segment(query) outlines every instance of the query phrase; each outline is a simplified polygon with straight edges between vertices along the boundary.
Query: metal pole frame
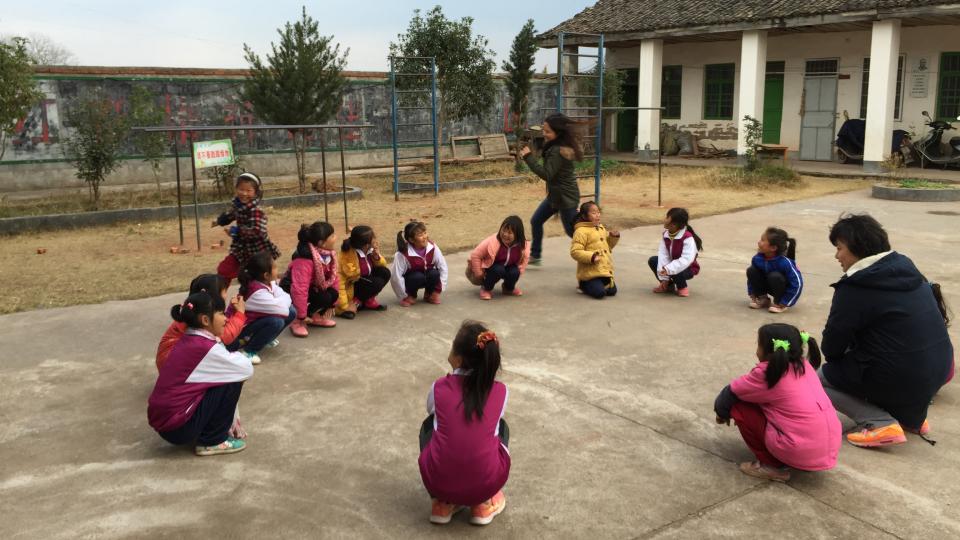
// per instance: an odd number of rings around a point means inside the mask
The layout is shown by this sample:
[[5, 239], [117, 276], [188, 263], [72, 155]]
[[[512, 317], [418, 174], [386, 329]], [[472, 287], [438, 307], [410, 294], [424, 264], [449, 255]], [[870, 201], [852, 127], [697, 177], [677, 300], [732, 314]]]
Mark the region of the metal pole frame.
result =
[[595, 166], [594, 174], [595, 176], [595, 200], [596, 204], [600, 205], [601, 192], [600, 184], [601, 174], [603, 119], [603, 109], [604, 89], [603, 85], [604, 69], [604, 38], [602, 34], [599, 36], [597, 65], [598, 75], [597, 116], [598, 117], [594, 142]]
[[[398, 122], [399, 110], [397, 80], [397, 75], [429, 75], [431, 82], [430, 92], [431, 132], [431, 138], [426, 140], [432, 141], [433, 173], [433, 187], [435, 196], [439, 196], [440, 147], [440, 138], [437, 132], [437, 69], [435, 57], [400, 56], [390, 56], [391, 120], [394, 177], [393, 188], [395, 201], [399, 201], [400, 188], [399, 183], [399, 142], [398, 132], [401, 127], [409, 127]], [[403, 73], [397, 73], [395, 60], [405, 60], [430, 61], [430, 72], [421, 74]]]
[[346, 182], [344, 150], [343, 140], [342, 127], [337, 127], [339, 146], [341, 169], [342, 191], [342, 198], [344, 205], [344, 231], [346, 235], [349, 230], [348, 217], [348, 206], [345, 188], [346, 188]]
[[433, 165], [434, 191], [435, 196], [439, 196], [439, 170], [440, 160], [439, 139], [437, 131], [437, 82], [436, 78], [437, 72], [436, 61], [436, 57], [431, 57], [431, 127], [433, 138], [433, 150], [434, 154]]
[[191, 155], [190, 159], [191, 161], [192, 179], [193, 191], [193, 201], [195, 220], [197, 247], [198, 252], [202, 252], [199, 220], [198, 195], [198, 187], [196, 175], [196, 164], [194, 159], [195, 151], [193, 138], [193, 131], [188, 131], [188, 135], [190, 139]]
[[399, 177], [397, 129], [397, 109], [398, 105], [397, 101], [395, 68], [394, 57], [390, 56], [390, 63], [391, 104], [392, 149], [393, 157], [393, 177], [394, 175], [393, 188], [395, 201], [399, 201]]
[[179, 133], [174, 133], [174, 155], [175, 159], [177, 198], [178, 216], [179, 232], [180, 246], [182, 247], [184, 243], [183, 214], [182, 203], [181, 178], [179, 159], [179, 148], [178, 137]]
[[327, 174], [325, 156], [325, 146], [324, 129], [318, 130], [321, 153], [322, 177], [322, 182], [324, 193], [323, 199], [324, 203], [324, 221], [329, 222], [328, 197]]
[[564, 37], [564, 32], [559, 32], [558, 37], [558, 84], [556, 102], [556, 112], [562, 113], [563, 109], [564, 77], [563, 63]]

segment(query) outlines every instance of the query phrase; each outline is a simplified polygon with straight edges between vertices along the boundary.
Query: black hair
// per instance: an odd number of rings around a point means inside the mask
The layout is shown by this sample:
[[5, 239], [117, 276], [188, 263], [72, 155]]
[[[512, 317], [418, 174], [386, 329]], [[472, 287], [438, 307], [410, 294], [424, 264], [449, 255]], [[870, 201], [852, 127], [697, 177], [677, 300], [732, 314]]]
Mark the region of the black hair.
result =
[[777, 255], [783, 255], [792, 260], [796, 260], [796, 240], [788, 236], [788, 233], [782, 229], [770, 226], [764, 231], [768, 244], [777, 248]]
[[222, 297], [218, 294], [211, 294], [208, 292], [207, 291], [190, 294], [182, 304], [172, 306], [171, 311], [171, 316], [175, 321], [184, 323], [191, 328], [203, 328], [203, 324], [200, 317], [206, 315], [211, 322], [215, 312], [223, 312], [225, 308], [225, 304]]
[[463, 360], [460, 368], [468, 372], [463, 379], [463, 407], [466, 420], [470, 421], [475, 414], [478, 419], [482, 419], [483, 409], [501, 363], [499, 343], [496, 339], [485, 341], [483, 348], [478, 345], [478, 337], [485, 332], [489, 332], [488, 328], [482, 323], [470, 320], [465, 320], [458, 331], [452, 345], [452, 352]]
[[686, 228], [692, 235], [698, 252], [703, 250], [703, 244], [701, 239], [689, 224], [689, 214], [687, 210], [683, 208], [672, 208], [668, 210], [666, 215], [670, 220], [674, 224], [681, 228]]
[[587, 201], [581, 204], [578, 210], [575, 220], [577, 222], [586, 222], [590, 221], [589, 212], [591, 207], [595, 207], [600, 208], [593, 200]]
[[887, 233], [876, 219], [867, 214], [845, 214], [830, 228], [829, 239], [832, 245], [836, 246], [838, 242], [842, 241], [851, 253], [861, 259], [870, 256], [891, 250]]
[[930, 283], [932, 293], [937, 303], [938, 308], [944, 320], [945, 326], [949, 326], [951, 313], [946, 303], [942, 293], [940, 283]]
[[[805, 373], [802, 336], [797, 328], [791, 325], [782, 323], [774, 323], [761, 326], [758, 331], [758, 345], [764, 353], [764, 358], [768, 363], [765, 376], [768, 388], [773, 388], [791, 366], [795, 374], [800, 375]], [[821, 353], [817, 343], [813, 337], [809, 337], [807, 343], [807, 360], [815, 370], [820, 367], [821, 361]], [[774, 347], [774, 340], [789, 342], [788, 350]]]
[[261, 251], [252, 256], [243, 267], [239, 273], [238, 278], [241, 285], [240, 293], [246, 297], [247, 296], [248, 288], [252, 282], [262, 280], [265, 274], [270, 272], [274, 263], [271, 253], [265, 251]]
[[347, 251], [351, 248], [358, 250], [367, 245], [371, 244], [375, 236], [373, 229], [371, 227], [364, 225], [357, 225], [351, 229], [349, 237], [345, 238], [341, 246], [341, 251]]
[[327, 240], [334, 231], [333, 225], [323, 221], [318, 221], [308, 225], [302, 224], [298, 234], [298, 241], [309, 243], [316, 246]]
[[498, 241], [499, 239], [499, 232], [505, 228], [509, 229], [514, 235], [514, 243], [518, 245], [523, 249], [524, 249], [526, 243], [523, 220], [518, 215], [511, 215], [504, 219], [498, 231]]
[[414, 220], [407, 223], [403, 230], [397, 233], [397, 251], [402, 253], [406, 251], [408, 242], [414, 238], [416, 234], [422, 231], [427, 231], [426, 226], [424, 223]]
[[235, 186], [245, 182], [253, 184], [258, 199], [262, 197], [262, 181], [256, 174], [249, 172], [245, 172], [239, 175], [238, 175], [235, 181]]
[[551, 146], [558, 145], [562, 147], [568, 147], [574, 152], [576, 161], [583, 161], [584, 155], [578, 137], [575, 130], [579, 124], [563, 113], [554, 113], [547, 116], [544, 120], [556, 134], [556, 138], [546, 143], [543, 149], [544, 151]]
[[217, 274], [201, 274], [192, 280], [189, 289], [189, 294], [194, 294], [205, 291], [212, 295], [215, 294], [222, 296], [223, 292], [227, 289], [229, 285], [225, 279]]

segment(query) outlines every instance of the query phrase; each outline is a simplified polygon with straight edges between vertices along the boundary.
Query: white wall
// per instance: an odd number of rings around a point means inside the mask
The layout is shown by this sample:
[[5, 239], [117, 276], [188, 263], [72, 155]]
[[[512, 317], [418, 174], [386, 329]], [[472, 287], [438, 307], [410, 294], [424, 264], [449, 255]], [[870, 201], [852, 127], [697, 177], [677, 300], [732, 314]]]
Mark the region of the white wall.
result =
[[[810, 59], [839, 58], [839, 72], [837, 108], [838, 117], [836, 129], [842, 124], [844, 110], [852, 118], [859, 117], [863, 58], [869, 56], [871, 32], [864, 31], [839, 33], [829, 32], [768, 37], [768, 61], [785, 61], [783, 118], [781, 128], [781, 142], [795, 151], [799, 150], [801, 99], [805, 62]], [[725, 121], [703, 121], [703, 67], [708, 64], [739, 62], [740, 41], [664, 44], [663, 65], [683, 65], [682, 107], [680, 120], [665, 120], [671, 124], [676, 124], [723, 149], [736, 149], [736, 121], [738, 114], [737, 94], [740, 88], [735, 88], [733, 120]], [[935, 111], [940, 52], [960, 51], [960, 27], [954, 26], [903, 27], [901, 35], [901, 54], [905, 56], [905, 68], [902, 98], [901, 120], [894, 122], [894, 129], [903, 129], [919, 135], [927, 131], [921, 116], [922, 110]], [[928, 94], [926, 98], [911, 98], [910, 93], [910, 74], [920, 57], [928, 58]], [[638, 67], [639, 47], [608, 50], [608, 68], [622, 69]]]

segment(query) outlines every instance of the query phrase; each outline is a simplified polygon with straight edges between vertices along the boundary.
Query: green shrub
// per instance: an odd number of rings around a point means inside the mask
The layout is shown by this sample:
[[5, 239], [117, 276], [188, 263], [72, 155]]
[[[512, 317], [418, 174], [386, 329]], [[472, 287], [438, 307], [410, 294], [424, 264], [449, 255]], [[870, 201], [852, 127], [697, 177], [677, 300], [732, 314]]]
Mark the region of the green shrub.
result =
[[896, 183], [896, 187], [912, 189], [960, 189], [959, 185], [923, 179], [909, 178], [900, 180]]

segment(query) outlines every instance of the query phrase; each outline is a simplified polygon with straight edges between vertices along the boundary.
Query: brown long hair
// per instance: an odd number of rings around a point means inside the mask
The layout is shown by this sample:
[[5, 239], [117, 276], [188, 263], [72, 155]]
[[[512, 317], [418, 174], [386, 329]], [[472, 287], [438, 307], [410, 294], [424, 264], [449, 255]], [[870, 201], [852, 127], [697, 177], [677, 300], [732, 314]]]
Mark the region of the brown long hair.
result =
[[554, 145], [571, 148], [575, 155], [575, 161], [582, 161], [584, 156], [578, 135], [576, 131], [579, 124], [567, 116], [561, 113], [553, 113], [545, 118], [545, 122], [556, 133], [557, 137], [552, 141], [547, 142], [544, 147], [544, 151]]

